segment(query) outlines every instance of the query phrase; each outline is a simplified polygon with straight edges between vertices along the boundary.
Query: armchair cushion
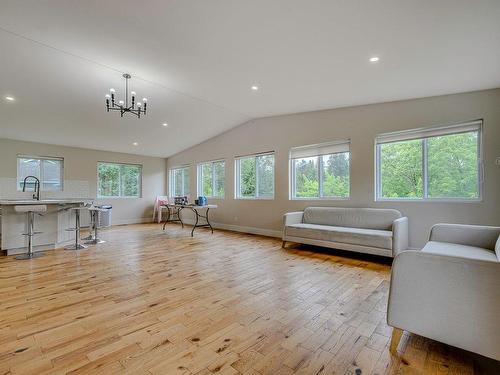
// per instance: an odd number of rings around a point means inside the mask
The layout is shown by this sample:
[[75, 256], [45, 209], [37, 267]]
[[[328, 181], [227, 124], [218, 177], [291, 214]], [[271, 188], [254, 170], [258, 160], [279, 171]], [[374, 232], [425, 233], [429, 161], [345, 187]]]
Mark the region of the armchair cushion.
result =
[[498, 262], [495, 252], [483, 248], [477, 247], [458, 244], [449, 243], [445, 242], [429, 241], [421, 251], [424, 252], [448, 256], [452, 256], [456, 257], [472, 259], [491, 261]]
[[325, 241], [340, 242], [348, 244], [366, 246], [392, 250], [392, 231], [345, 227], [313, 224], [300, 223], [296, 224], [288, 225], [285, 229], [287, 236], [298, 237]]

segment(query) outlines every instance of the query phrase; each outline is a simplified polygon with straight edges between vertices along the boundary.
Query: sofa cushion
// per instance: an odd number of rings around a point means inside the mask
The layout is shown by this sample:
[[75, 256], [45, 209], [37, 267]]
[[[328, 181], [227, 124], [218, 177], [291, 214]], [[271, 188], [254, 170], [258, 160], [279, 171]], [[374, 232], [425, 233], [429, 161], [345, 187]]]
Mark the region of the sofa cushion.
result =
[[392, 231], [344, 227], [303, 223], [300, 224], [293, 224], [285, 227], [286, 236], [289, 236], [305, 238], [326, 241], [380, 248], [392, 250]]
[[393, 221], [403, 216], [399, 211], [392, 209], [355, 208], [327, 207], [309, 207], [304, 210], [303, 221], [305, 223], [311, 224], [328, 225], [342, 227], [370, 229], [381, 230], [392, 230]]
[[431, 253], [442, 255], [459, 257], [472, 259], [492, 261], [498, 262], [495, 252], [490, 250], [478, 247], [464, 245], [445, 242], [429, 241], [421, 251]]

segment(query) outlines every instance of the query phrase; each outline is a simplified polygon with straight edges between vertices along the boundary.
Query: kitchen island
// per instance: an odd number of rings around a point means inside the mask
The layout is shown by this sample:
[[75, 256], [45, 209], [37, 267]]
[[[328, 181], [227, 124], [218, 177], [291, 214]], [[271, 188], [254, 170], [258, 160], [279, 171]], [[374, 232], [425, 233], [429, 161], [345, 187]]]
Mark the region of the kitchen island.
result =
[[87, 202], [91, 202], [91, 199], [83, 199], [66, 199], [18, 200], [14, 199], [10, 200], [0, 200], [1, 224], [0, 228], [1, 242], [1, 250], [8, 255], [27, 253], [28, 239], [21, 234], [27, 232], [27, 225], [26, 214], [16, 212], [15, 207], [23, 205], [42, 205], [46, 206], [46, 211], [41, 214], [35, 214], [35, 231], [43, 233], [38, 234], [33, 237], [34, 251], [39, 251], [60, 248], [75, 241], [75, 232], [65, 230], [75, 226], [75, 212], [70, 208], [80, 206]]

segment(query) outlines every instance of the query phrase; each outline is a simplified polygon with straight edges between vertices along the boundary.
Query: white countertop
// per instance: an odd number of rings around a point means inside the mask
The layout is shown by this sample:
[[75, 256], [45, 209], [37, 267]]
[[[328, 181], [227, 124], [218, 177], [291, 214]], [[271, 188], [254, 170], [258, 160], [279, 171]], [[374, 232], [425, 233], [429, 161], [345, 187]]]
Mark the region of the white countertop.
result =
[[0, 206], [5, 205], [52, 205], [68, 204], [72, 204], [85, 203], [94, 199], [88, 198], [77, 198], [57, 199], [53, 199], [43, 199], [39, 200], [29, 199], [12, 199], [0, 200]]

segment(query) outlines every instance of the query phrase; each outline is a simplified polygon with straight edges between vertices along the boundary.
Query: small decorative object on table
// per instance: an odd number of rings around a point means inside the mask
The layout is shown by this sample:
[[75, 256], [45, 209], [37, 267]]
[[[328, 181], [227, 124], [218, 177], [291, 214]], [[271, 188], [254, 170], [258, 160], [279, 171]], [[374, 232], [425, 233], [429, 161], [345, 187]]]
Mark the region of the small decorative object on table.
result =
[[207, 203], [207, 198], [204, 196], [199, 196], [197, 200], [196, 202], [195, 200], [195, 204], [198, 206], [203, 206], [207, 205], [208, 201]]
[[188, 197], [186, 196], [177, 196], [179, 197], [175, 197], [174, 200], [175, 205], [187, 205], [188, 203]]

